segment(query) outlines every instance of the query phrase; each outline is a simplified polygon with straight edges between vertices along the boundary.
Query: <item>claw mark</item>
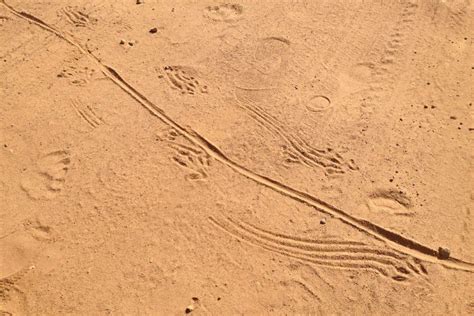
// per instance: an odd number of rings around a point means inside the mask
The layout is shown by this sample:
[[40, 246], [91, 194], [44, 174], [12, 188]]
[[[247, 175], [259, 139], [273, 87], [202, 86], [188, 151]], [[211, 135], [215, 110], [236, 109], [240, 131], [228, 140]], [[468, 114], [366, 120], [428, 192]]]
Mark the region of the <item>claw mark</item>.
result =
[[69, 60], [68, 65], [56, 76], [59, 78], [65, 78], [69, 79], [70, 84], [77, 86], [85, 86], [94, 78], [95, 74], [95, 69], [89, 69], [87, 66], [83, 67], [78, 67], [72, 63], [74, 62]]
[[92, 108], [92, 107], [88, 105], [84, 105], [81, 101], [76, 99], [77, 100], [71, 100], [71, 104], [80, 118], [81, 118], [89, 125], [93, 128], [97, 127], [103, 123], [102, 119], [98, 116]]
[[[278, 37], [268, 37], [261, 40], [255, 50], [254, 59], [255, 69], [259, 72], [253, 80], [258, 79], [259, 82], [249, 82], [246, 76], [235, 83], [234, 97], [237, 101], [237, 105], [241, 108], [257, 123], [284, 142], [282, 149], [286, 162], [290, 164], [295, 163], [300, 163], [311, 168], [319, 168], [323, 170], [326, 176], [343, 174], [351, 170], [358, 169], [352, 161], [348, 161], [332, 148], [315, 148], [293, 130], [278, 120], [272, 112], [265, 109], [263, 103], [268, 101], [268, 97], [274, 93], [278, 93], [278, 81], [281, 76], [287, 67], [288, 53], [290, 43], [287, 39]], [[330, 103], [329, 98], [319, 95], [314, 97], [314, 103], [316, 104], [325, 102]], [[254, 77], [252, 69], [247, 73], [250, 77]], [[261, 81], [267, 83], [262, 85]], [[323, 108], [328, 106], [321, 105]], [[315, 109], [319, 109], [319, 105]]]
[[82, 53], [94, 61], [106, 77], [144, 107], [148, 112], [179, 132], [192, 143], [199, 147], [211, 157], [245, 177], [276, 192], [312, 207], [323, 213], [329, 214], [350, 226], [386, 243], [386, 245], [400, 252], [416, 258], [445, 266], [454, 269], [470, 272], [474, 272], [474, 263], [468, 262], [451, 257], [443, 260], [438, 258], [438, 251], [409, 238], [364, 219], [357, 218], [313, 196], [270, 178], [250, 170], [244, 166], [238, 164], [230, 159], [213, 144], [201, 135], [185, 128], [168, 116], [164, 111], [138, 91], [118, 74], [116, 70], [106, 65], [94, 55], [71, 37], [28, 13], [19, 11], [7, 4], [4, 0], [0, 0], [1, 4], [13, 14], [50, 32], [74, 46]]
[[203, 180], [208, 178], [208, 168], [210, 164], [211, 157], [205, 152], [192, 144], [186, 145], [179, 143], [177, 139], [180, 134], [172, 128], [171, 130], [159, 137], [160, 140], [166, 142], [169, 147], [173, 149], [175, 153], [172, 158], [173, 161], [188, 171], [191, 171], [185, 177], [186, 180]]
[[93, 18], [87, 13], [84, 12], [87, 10], [78, 8], [79, 7], [66, 6], [58, 12], [59, 14], [64, 16], [68, 22], [76, 27], [87, 27], [91, 24], [95, 24], [97, 21], [97, 19]]
[[210, 163], [209, 162], [210, 158], [207, 154], [192, 147], [187, 146], [178, 144], [170, 144], [170, 147], [174, 149], [176, 154], [171, 158], [179, 165], [191, 171], [191, 173], [186, 176], [186, 180], [202, 180], [208, 178], [208, 174], [207, 169]]
[[171, 88], [178, 90], [183, 94], [194, 95], [198, 93], [207, 94], [208, 90], [207, 86], [200, 83], [196, 77], [197, 73], [195, 69], [191, 67], [181, 66], [165, 66], [163, 69], [165, 73], [168, 82]]
[[358, 169], [352, 161], [347, 161], [338, 153], [331, 148], [316, 148], [312, 146], [306, 141], [294, 133], [287, 131], [283, 124], [257, 104], [250, 99], [246, 97], [245, 89], [237, 88], [236, 97], [240, 107], [247, 111], [254, 120], [273, 134], [284, 140], [286, 144], [282, 146], [282, 150], [287, 157], [286, 162], [291, 163], [302, 163], [307, 166], [313, 168], [322, 168], [326, 175], [343, 174], [350, 170]]

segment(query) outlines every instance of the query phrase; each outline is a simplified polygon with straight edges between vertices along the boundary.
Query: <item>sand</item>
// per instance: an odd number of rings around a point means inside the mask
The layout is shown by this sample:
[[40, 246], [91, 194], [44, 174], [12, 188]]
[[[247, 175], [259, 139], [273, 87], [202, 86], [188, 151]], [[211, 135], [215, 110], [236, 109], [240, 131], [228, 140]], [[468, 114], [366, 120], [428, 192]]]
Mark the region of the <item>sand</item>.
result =
[[474, 315], [474, 205], [472, 91], [472, 2], [466, 1], [240, 1], [234, 2], [133, 0], [73, 1], [36, 1], [0, 0], [0, 315], [224, 315], [301, 314], [324, 315]]

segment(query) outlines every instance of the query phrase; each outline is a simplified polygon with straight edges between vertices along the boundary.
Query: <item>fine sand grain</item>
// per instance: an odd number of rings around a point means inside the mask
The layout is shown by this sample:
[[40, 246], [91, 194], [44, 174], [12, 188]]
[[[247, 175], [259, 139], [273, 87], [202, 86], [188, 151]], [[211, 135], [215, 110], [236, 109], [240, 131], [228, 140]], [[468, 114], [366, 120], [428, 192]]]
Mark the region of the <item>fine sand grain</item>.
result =
[[398, 315], [474, 315], [474, 247], [473, 100], [472, 1], [394, 1], [212, 1], [104, 0], [38, 1], [0, 0], [0, 315], [231, 315], [235, 314]]

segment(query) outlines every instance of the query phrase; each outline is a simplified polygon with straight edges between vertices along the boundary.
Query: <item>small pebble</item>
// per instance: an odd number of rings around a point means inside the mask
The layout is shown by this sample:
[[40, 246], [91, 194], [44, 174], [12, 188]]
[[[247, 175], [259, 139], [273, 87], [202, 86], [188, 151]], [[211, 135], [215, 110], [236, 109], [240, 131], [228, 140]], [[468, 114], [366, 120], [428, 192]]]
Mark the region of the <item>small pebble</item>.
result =
[[185, 313], [187, 314], [191, 313], [194, 309], [194, 306], [190, 305], [187, 307], [186, 306]]
[[158, 32], [156, 31], [158, 31], [156, 27], [151, 29], [150, 28], [149, 33], [153, 34]]
[[121, 41], [120, 39], [120, 45], [124, 45], [125, 43], [126, 42], [122, 39]]
[[324, 225], [325, 223], [326, 225], [326, 220], [327, 219], [323, 218], [320, 220], [320, 224]]
[[136, 0], [136, 4], [138, 5], [139, 4], [143, 4], [144, 2], [144, 0]]
[[439, 246], [438, 253], [438, 258], [444, 260], [448, 259], [450, 256], [450, 250], [448, 248], [440, 247]]

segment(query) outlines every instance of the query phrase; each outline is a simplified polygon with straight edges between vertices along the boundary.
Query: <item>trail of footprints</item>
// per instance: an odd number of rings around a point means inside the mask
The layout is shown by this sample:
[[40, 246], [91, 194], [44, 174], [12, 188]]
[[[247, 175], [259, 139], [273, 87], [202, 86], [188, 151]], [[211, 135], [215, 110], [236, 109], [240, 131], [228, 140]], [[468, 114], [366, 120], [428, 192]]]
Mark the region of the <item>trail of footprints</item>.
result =
[[[401, 281], [407, 279], [406, 275], [412, 275], [412, 271], [417, 274], [421, 274], [426, 271], [422, 265], [418, 267], [406, 259], [414, 257], [433, 262], [458, 270], [471, 271], [473, 264], [456, 258], [451, 258], [440, 263], [437, 251], [416, 241], [405, 237], [395, 232], [365, 220], [360, 220], [343, 211], [312, 196], [275, 180], [251, 171], [227, 158], [218, 148], [202, 136], [194, 132], [189, 131], [178, 124], [165, 114], [162, 109], [148, 100], [118, 74], [116, 70], [106, 65], [66, 34], [26, 12], [20, 11], [0, 0], [3, 6], [11, 12], [19, 17], [37, 25], [47, 31], [55, 34], [80, 50], [82, 54], [89, 56], [101, 69], [105, 76], [112, 80], [119, 87], [157, 117], [182, 134], [183, 138], [199, 147], [205, 155], [212, 157], [246, 177], [262, 185], [291, 198], [308, 204], [325, 213], [333, 215], [348, 225], [359, 229], [374, 238], [384, 241], [393, 242], [390, 246], [398, 251], [412, 254], [404, 256], [394, 250], [376, 250], [377, 257], [383, 255], [388, 258], [383, 261], [373, 259], [367, 260], [363, 265], [365, 269], [370, 268], [385, 276], [390, 275], [385, 269], [384, 265], [395, 269], [405, 275], [393, 275], [392, 279]], [[224, 225], [215, 220], [211, 219], [216, 224], [236, 236], [245, 236], [248, 241], [275, 252], [316, 264], [344, 268], [361, 268], [359, 263], [355, 266], [350, 262], [341, 266], [340, 261], [334, 261], [313, 258], [306, 253], [302, 254], [295, 254], [293, 248], [304, 250], [306, 248], [285, 245], [286, 248], [280, 249], [283, 245], [276, 242], [275, 238], [287, 238], [289, 242], [301, 240], [269, 232], [253, 227], [258, 233], [252, 232], [251, 226], [242, 224]], [[408, 268], [393, 265], [394, 260], [403, 261]], [[420, 259], [413, 259], [417, 265]], [[346, 256], [341, 256], [341, 261]]]
[[280, 122], [256, 103], [251, 101], [250, 99], [246, 99], [241, 96], [239, 103], [249, 114], [255, 121], [275, 135], [285, 141], [285, 145], [282, 146], [282, 151], [286, 157], [285, 160], [288, 163], [301, 163], [312, 168], [323, 168], [325, 175], [332, 175], [343, 174], [351, 170], [357, 170], [357, 166], [353, 160], [348, 161], [338, 153], [331, 148], [316, 148], [294, 133], [288, 131], [284, 124]]
[[40, 199], [51, 199], [57, 196], [61, 192], [64, 187], [67, 175], [71, 162], [70, 153], [66, 150], [60, 150], [58, 151], [50, 152], [39, 159], [37, 163], [31, 169], [26, 171], [21, 182], [21, 187], [31, 199], [37, 200]]
[[377, 106], [381, 101], [383, 94], [387, 92], [387, 87], [392, 87], [395, 77], [393, 68], [395, 67], [397, 55], [400, 55], [403, 47], [412, 30], [412, 25], [416, 17], [416, 12], [418, 5], [414, 3], [407, 2], [400, 15], [399, 21], [390, 36], [387, 44], [380, 60], [380, 64], [376, 65], [373, 72], [374, 78], [370, 85], [369, 84], [371, 93], [365, 98], [366, 106], [373, 107]]
[[460, 27], [464, 27], [466, 25], [466, 21], [469, 21], [469, 6], [467, 5], [462, 5], [462, 3], [460, 3], [461, 7], [448, 8], [449, 16], [448, 14], [447, 24], [448, 22], [452, 29], [456, 29]]
[[400, 18], [399, 23], [395, 28], [393, 33], [390, 35], [390, 39], [385, 49], [384, 55], [381, 61], [384, 64], [389, 64], [394, 63], [394, 56], [399, 52], [402, 47], [407, 35], [411, 28], [411, 24], [413, 24], [414, 20], [414, 16], [416, 12], [417, 6], [416, 4], [407, 3], [406, 7], [402, 11]]
[[419, 260], [413, 260], [405, 255], [378, 247], [365, 244], [361, 242], [337, 240], [314, 240], [277, 233], [263, 229], [248, 223], [228, 218], [220, 220], [210, 217], [211, 222], [224, 231], [234, 237], [267, 250], [273, 252], [314, 265], [338, 269], [361, 270], [372, 271], [382, 276], [397, 281], [405, 281], [413, 277], [427, 274], [426, 269]]
[[[285, 157], [285, 162], [289, 164], [296, 163], [301, 163], [311, 168], [321, 168], [326, 176], [343, 174], [351, 170], [358, 169], [353, 160], [347, 160], [331, 148], [317, 148], [312, 146], [305, 140], [298, 136], [296, 132], [288, 129], [288, 125], [281, 122], [273, 115], [263, 108], [263, 104], [266, 100], [266, 95], [274, 92], [266, 88], [244, 88], [236, 84], [235, 87], [235, 97], [239, 106], [252, 118], [260, 125], [268, 130], [274, 135], [282, 139], [285, 143], [282, 147], [282, 151]], [[255, 59], [256, 65], [265, 65], [261, 69], [260, 73], [262, 78], [266, 78], [271, 81], [261, 80], [271, 85], [278, 85], [278, 79], [281, 73], [286, 67], [287, 54], [289, 49], [290, 42], [285, 39], [277, 37], [270, 37], [262, 39], [255, 49]], [[316, 110], [327, 107], [330, 102], [328, 98], [319, 95], [314, 102], [320, 102]]]
[[168, 146], [174, 150], [174, 154], [171, 159], [175, 163], [186, 171], [185, 179], [193, 181], [198, 180], [204, 180], [208, 178], [209, 171], [208, 170], [211, 164], [211, 157], [206, 153], [197, 147], [190, 144], [184, 144], [179, 141], [181, 136], [175, 129], [170, 129], [161, 136], [159, 138], [160, 141], [164, 141]]
[[[331, 148], [318, 148], [314, 147], [293, 132], [288, 131], [284, 124], [280, 122], [249, 96], [246, 90], [236, 87], [238, 92], [236, 96], [239, 106], [245, 110], [248, 114], [262, 126], [285, 141], [285, 145], [282, 146], [282, 151], [285, 157], [285, 162], [290, 164], [295, 163], [301, 163], [311, 168], [322, 168], [326, 175], [340, 175], [352, 170], [357, 170], [357, 166], [353, 160], [347, 160]], [[208, 88], [198, 80], [198, 73], [193, 67], [176, 65], [178, 66], [164, 66], [161, 77], [165, 77], [167, 82], [171, 88], [177, 90], [182, 94], [193, 95], [208, 93]], [[278, 53], [282, 50], [281, 46], [286, 47], [289, 43], [281, 39], [267, 38], [263, 40], [265, 47], [275, 48]], [[194, 155], [190, 153], [185, 160], [177, 158], [177, 163], [188, 168], [189, 162], [185, 161]], [[267, 55], [275, 57], [264, 49], [265, 53], [263, 59], [269, 58]], [[281, 66], [279, 62], [277, 68]]]

